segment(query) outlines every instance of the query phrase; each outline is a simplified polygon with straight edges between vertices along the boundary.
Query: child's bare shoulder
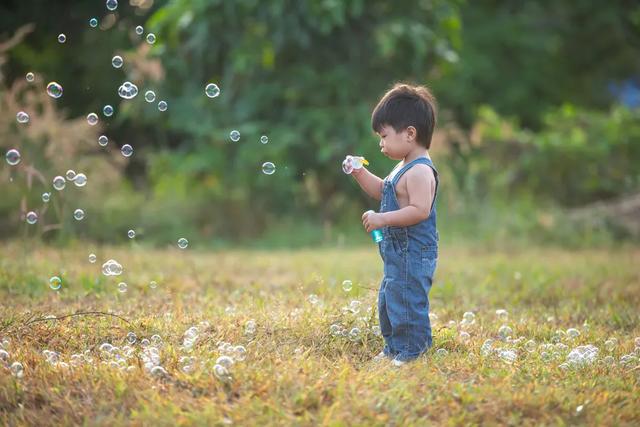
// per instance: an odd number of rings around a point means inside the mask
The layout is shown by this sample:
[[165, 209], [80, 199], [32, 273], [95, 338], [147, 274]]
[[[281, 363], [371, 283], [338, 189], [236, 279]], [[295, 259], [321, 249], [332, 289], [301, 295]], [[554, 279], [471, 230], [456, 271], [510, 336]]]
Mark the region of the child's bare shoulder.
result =
[[411, 168], [407, 171], [407, 175], [411, 177], [420, 178], [425, 178], [429, 181], [435, 183], [435, 176], [432, 169], [429, 165], [423, 164], [416, 164]]

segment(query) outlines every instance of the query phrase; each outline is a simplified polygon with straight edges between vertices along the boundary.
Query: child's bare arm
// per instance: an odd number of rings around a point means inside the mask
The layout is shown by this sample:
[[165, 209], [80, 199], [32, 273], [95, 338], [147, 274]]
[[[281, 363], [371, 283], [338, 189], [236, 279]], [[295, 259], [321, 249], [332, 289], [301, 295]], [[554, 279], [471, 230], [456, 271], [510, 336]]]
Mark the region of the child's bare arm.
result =
[[382, 196], [383, 180], [370, 172], [366, 168], [362, 167], [362, 168], [353, 170], [352, 174], [362, 189], [371, 197], [377, 200], [380, 200]]
[[426, 165], [416, 165], [406, 173], [407, 192], [409, 199], [408, 205], [401, 209], [384, 213], [381, 215], [385, 225], [403, 227], [413, 225], [426, 219], [429, 217], [431, 207], [435, 191], [435, 179], [432, 171], [430, 167]]

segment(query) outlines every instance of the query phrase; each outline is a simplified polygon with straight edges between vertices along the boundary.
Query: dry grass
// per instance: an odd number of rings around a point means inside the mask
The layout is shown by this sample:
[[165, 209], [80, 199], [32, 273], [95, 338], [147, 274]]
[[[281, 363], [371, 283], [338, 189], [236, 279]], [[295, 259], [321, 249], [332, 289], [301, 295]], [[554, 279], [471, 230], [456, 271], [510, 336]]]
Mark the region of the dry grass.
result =
[[[484, 253], [463, 248], [443, 248], [431, 299], [432, 310], [439, 318], [434, 324], [434, 348], [419, 360], [400, 369], [370, 360], [381, 350], [382, 341], [369, 327], [377, 322], [374, 302], [382, 268], [375, 249], [253, 252], [204, 252], [92, 246], [62, 249], [12, 243], [0, 248], [0, 340], [8, 337], [10, 360], [24, 364], [24, 377], [17, 378], [0, 366], [0, 424], [7, 425], [274, 425], [365, 425], [484, 424], [555, 425], [559, 424], [630, 425], [640, 423], [638, 360], [622, 367], [619, 357], [634, 351], [634, 338], [640, 335], [638, 323], [640, 252], [635, 250], [570, 252], [537, 248], [521, 252]], [[544, 361], [539, 351], [529, 354], [522, 345], [531, 338], [539, 344], [552, 341], [555, 330], [576, 327], [582, 333], [575, 341], [563, 340], [570, 347], [590, 343], [599, 347], [599, 360], [608, 354], [603, 342], [612, 335], [618, 339], [613, 367], [601, 362], [579, 369], [559, 370], [567, 351], [559, 351], [559, 359]], [[127, 362], [130, 372], [101, 364], [98, 348], [103, 341], [122, 347], [130, 330], [140, 338], [161, 335], [161, 364], [169, 375], [156, 379], [144, 369], [137, 350]], [[503, 323], [494, 315], [497, 308], [507, 308], [514, 336], [525, 336], [524, 342], [499, 344], [517, 349], [518, 358], [511, 366], [494, 355], [483, 356], [479, 349], [487, 338], [497, 339], [497, 330]], [[232, 366], [233, 381], [224, 384], [211, 373], [220, 340], [247, 346], [247, 359]], [[187, 353], [180, 348], [184, 332], [194, 324], [202, 329], [190, 355], [197, 359], [194, 373], [182, 373], [179, 358]], [[66, 368], [48, 363], [41, 351], [55, 350], [66, 363], [73, 354], [88, 350], [95, 363]], [[472, 339], [466, 344], [459, 337], [460, 326], [447, 327], [449, 320], [460, 321], [464, 311], [474, 311], [477, 322], [468, 329]], [[360, 326], [365, 333], [356, 341], [330, 335], [329, 325]], [[100, 264], [110, 257], [120, 261], [126, 269], [122, 277], [110, 278], [100, 275]], [[47, 315], [60, 316], [92, 310], [121, 316], [84, 315], [27, 323]], [[47, 288], [48, 277], [61, 273], [65, 283], [59, 293]], [[341, 308], [355, 298], [363, 302], [359, 315], [343, 313]], [[255, 337], [244, 336], [244, 323], [254, 318], [258, 326]], [[345, 294], [340, 285], [345, 278], [354, 281], [354, 290]], [[126, 294], [118, 293], [116, 284], [123, 280], [129, 284]], [[99, 255], [96, 265], [86, 261], [89, 251]], [[317, 293], [321, 303], [312, 305], [306, 297]], [[445, 357], [434, 354], [439, 347], [449, 350]], [[149, 280], [159, 281], [157, 289], [149, 289]], [[235, 307], [235, 313], [224, 312], [228, 306]]]

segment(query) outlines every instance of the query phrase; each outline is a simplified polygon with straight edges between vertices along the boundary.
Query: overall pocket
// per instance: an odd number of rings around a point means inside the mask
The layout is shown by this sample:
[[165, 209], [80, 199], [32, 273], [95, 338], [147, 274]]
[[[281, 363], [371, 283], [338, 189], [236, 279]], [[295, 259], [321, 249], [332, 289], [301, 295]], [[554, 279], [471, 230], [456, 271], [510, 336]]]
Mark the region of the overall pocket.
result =
[[427, 246], [421, 248], [421, 258], [422, 274], [430, 278], [433, 278], [437, 266], [438, 256], [438, 252], [437, 248], [433, 247], [425, 247]]

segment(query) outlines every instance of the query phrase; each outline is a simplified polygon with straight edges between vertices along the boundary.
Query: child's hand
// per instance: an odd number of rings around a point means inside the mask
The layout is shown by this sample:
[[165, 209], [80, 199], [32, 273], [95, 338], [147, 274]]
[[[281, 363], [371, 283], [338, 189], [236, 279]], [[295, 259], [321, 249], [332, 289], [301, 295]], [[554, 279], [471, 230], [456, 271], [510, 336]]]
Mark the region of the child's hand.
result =
[[363, 224], [367, 232], [384, 227], [385, 225], [382, 213], [376, 213], [370, 210], [364, 213], [362, 217]]

